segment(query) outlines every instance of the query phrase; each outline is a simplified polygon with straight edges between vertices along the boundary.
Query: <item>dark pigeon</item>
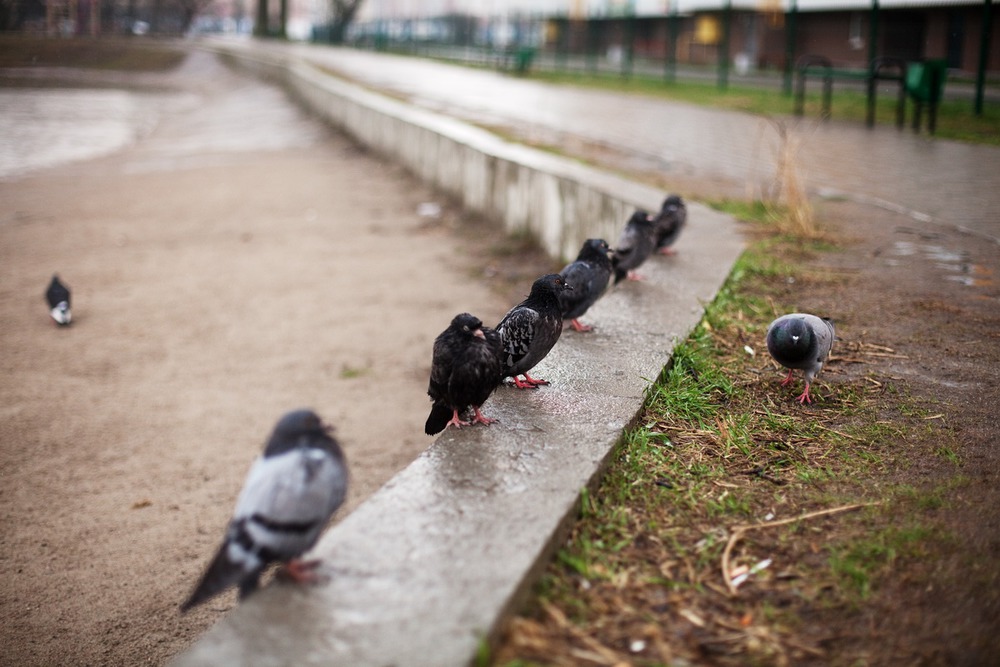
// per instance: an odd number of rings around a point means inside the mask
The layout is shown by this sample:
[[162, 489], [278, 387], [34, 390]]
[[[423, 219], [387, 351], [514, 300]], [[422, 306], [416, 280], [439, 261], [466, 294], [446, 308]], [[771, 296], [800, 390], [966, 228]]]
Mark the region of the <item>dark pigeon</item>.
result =
[[238, 586], [241, 600], [255, 591], [262, 573], [270, 563], [284, 562], [287, 574], [297, 581], [308, 581], [314, 577], [311, 571], [319, 562], [301, 562], [298, 558], [315, 544], [328, 521], [343, 502], [346, 494], [348, 473], [342, 451], [330, 431], [313, 411], [299, 410], [288, 413], [279, 420], [262, 454], [251, 467], [220, 548], [194, 591], [181, 607], [182, 613], [208, 600], [233, 586]]
[[612, 259], [616, 284], [624, 278], [631, 280], [640, 280], [644, 278], [635, 271], [652, 255], [655, 245], [655, 221], [646, 211], [640, 209], [635, 211], [627, 222], [616, 245]]
[[[463, 313], [454, 317], [448, 328], [435, 339], [428, 394], [433, 401], [433, 406], [425, 424], [425, 433], [432, 435], [440, 432], [450, 425], [459, 427], [476, 423], [489, 424], [495, 421], [482, 415], [480, 408], [501, 381], [501, 341], [498, 332], [483, 325], [480, 319], [468, 313]], [[471, 405], [475, 414], [471, 421], [462, 421], [459, 415]]]
[[[549, 382], [529, 376], [528, 372], [548, 354], [561, 335], [563, 319], [559, 299], [561, 293], [572, 289], [559, 274], [548, 274], [535, 281], [528, 297], [504, 316], [496, 328], [502, 343], [502, 377], [513, 377], [516, 388], [536, 388]], [[524, 381], [518, 380], [518, 375], [524, 375]]]
[[70, 306], [71, 300], [70, 289], [60, 281], [57, 275], [53, 275], [52, 279], [46, 291], [46, 300], [50, 310], [50, 314], [55, 323], [61, 326], [65, 326], [70, 324], [72, 319]]
[[613, 268], [609, 255], [609, 245], [602, 239], [588, 239], [583, 245], [575, 261], [565, 267], [560, 274], [573, 290], [560, 292], [559, 299], [564, 319], [568, 319], [575, 330], [582, 332], [591, 331], [592, 327], [582, 324], [578, 320], [603, 294], [607, 288]]
[[686, 206], [681, 197], [676, 195], [671, 195], [664, 200], [660, 211], [655, 217], [655, 242], [657, 253], [668, 255], [676, 253], [671, 246], [676, 242], [686, 222], [687, 216]]
[[770, 324], [766, 336], [767, 347], [770, 354], [778, 363], [790, 370], [780, 386], [785, 386], [792, 382], [794, 369], [798, 369], [804, 371], [805, 385], [804, 392], [796, 399], [801, 403], [811, 403], [810, 386], [814, 378], [818, 374], [831, 351], [835, 336], [834, 324], [828, 319], [802, 313], [794, 313], [779, 317]]

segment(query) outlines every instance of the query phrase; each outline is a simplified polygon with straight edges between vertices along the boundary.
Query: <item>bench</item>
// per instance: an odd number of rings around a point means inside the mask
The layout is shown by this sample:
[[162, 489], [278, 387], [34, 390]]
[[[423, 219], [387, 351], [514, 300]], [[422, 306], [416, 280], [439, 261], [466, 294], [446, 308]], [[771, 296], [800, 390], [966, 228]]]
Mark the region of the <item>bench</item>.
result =
[[866, 83], [866, 126], [874, 127], [878, 83], [882, 81], [897, 82], [898, 86], [896, 113], [896, 126], [902, 129], [905, 119], [905, 105], [907, 90], [907, 63], [900, 58], [882, 57], [873, 60], [869, 69], [854, 69], [834, 68], [828, 58], [818, 55], [804, 55], [797, 61], [796, 68], [798, 75], [795, 93], [794, 114], [801, 117], [804, 113], [804, 104], [806, 80], [809, 76], [821, 76], [823, 83], [821, 118], [830, 119], [833, 79], [840, 79], [860, 81]]

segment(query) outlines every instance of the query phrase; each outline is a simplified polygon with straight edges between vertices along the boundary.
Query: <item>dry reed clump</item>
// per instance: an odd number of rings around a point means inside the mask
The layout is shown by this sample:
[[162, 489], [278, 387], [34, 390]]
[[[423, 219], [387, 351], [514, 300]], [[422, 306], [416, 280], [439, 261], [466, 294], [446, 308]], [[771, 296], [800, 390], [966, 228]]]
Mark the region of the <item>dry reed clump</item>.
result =
[[776, 165], [774, 177], [769, 186], [764, 188], [761, 199], [767, 205], [776, 228], [781, 232], [802, 238], [811, 239], [821, 238], [822, 234], [816, 224], [814, 213], [800, 175], [800, 166], [798, 154], [802, 144], [802, 137], [789, 129], [784, 121], [767, 117], [770, 126], [774, 128], [778, 141], [775, 151], [775, 159]]

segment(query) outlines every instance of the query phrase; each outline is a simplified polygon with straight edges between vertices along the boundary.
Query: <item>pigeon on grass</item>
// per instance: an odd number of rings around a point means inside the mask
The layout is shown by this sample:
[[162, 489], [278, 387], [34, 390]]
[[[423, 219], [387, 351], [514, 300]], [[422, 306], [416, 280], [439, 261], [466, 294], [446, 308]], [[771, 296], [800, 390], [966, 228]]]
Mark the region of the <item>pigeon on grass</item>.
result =
[[651, 256], [655, 247], [655, 220], [645, 211], [640, 209], [635, 211], [627, 222], [619, 238], [612, 257], [616, 284], [624, 278], [631, 280], [641, 280], [645, 279], [635, 271]]
[[[484, 326], [480, 319], [468, 313], [463, 313], [454, 317], [448, 328], [435, 339], [428, 393], [434, 403], [425, 424], [425, 433], [433, 435], [452, 425], [459, 427], [476, 423], [491, 424], [496, 420], [485, 417], [479, 409], [502, 380], [501, 369], [501, 342], [499, 334], [494, 330]], [[461, 413], [471, 405], [475, 414], [471, 421], [462, 421]]]
[[767, 330], [766, 341], [768, 350], [773, 359], [790, 370], [780, 386], [785, 386], [793, 381], [793, 370], [803, 370], [805, 383], [804, 392], [796, 398], [801, 403], [811, 403], [810, 386], [813, 380], [819, 372], [831, 351], [835, 336], [834, 325], [829, 319], [803, 313], [794, 313], [781, 316], [773, 321]]
[[57, 274], [53, 276], [45, 294], [50, 311], [50, 316], [57, 325], [64, 326], [69, 325], [72, 319], [70, 305], [71, 297], [69, 288], [60, 281]]
[[687, 214], [686, 206], [681, 197], [676, 195], [671, 195], [664, 200], [660, 211], [655, 217], [655, 239], [656, 251], [661, 254], [670, 255], [676, 252], [671, 246], [676, 242], [686, 222]]
[[195, 589], [181, 607], [182, 613], [237, 585], [241, 600], [256, 590], [262, 573], [272, 562], [284, 563], [287, 576], [301, 583], [315, 580], [313, 570], [320, 561], [303, 561], [298, 558], [315, 544], [328, 521], [343, 502], [346, 494], [348, 473], [342, 452], [330, 429], [311, 410], [297, 410], [284, 415], [278, 422], [262, 454], [251, 467], [220, 548]]
[[[562, 331], [563, 318], [559, 295], [572, 289], [559, 274], [548, 274], [537, 279], [533, 284], [529, 296], [505, 315], [496, 328], [502, 342], [501, 377], [512, 377], [517, 388], [536, 388], [549, 382], [532, 377], [527, 373], [546, 356], [558, 340]], [[523, 381], [517, 378], [523, 374]]]
[[592, 327], [577, 321], [603, 294], [607, 288], [613, 268], [609, 256], [610, 248], [603, 239], [588, 239], [583, 245], [575, 261], [564, 267], [560, 274], [572, 290], [560, 293], [559, 299], [564, 319], [568, 319], [575, 330], [581, 332], [591, 331]]

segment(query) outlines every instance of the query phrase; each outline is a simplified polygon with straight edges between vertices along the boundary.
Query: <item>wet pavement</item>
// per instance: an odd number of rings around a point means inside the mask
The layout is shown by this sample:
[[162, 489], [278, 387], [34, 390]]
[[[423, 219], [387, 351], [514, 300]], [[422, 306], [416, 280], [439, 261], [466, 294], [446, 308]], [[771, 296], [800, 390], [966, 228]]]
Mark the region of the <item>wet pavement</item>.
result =
[[74, 87], [61, 87], [45, 81], [40, 70], [8, 70], [21, 79], [39, 78], [38, 88], [0, 88], [0, 181], [13, 181], [42, 169], [119, 153], [121, 169], [128, 174], [238, 163], [250, 152], [303, 148], [316, 145], [327, 131], [320, 123], [308, 123], [299, 108], [289, 103], [283, 91], [248, 79], [234, 84], [226, 66], [209, 53], [195, 51], [179, 68], [166, 74], [136, 73], [125, 83], [119, 73], [81, 69], [60, 69], [53, 79]]
[[[633, 155], [636, 164], [662, 173], [668, 183], [671, 175], [721, 180], [757, 192], [771, 185], [781, 143], [774, 123], [759, 116], [637, 96], [625, 97], [617, 93], [545, 84], [496, 72], [392, 55], [315, 45], [256, 43], [254, 49], [281, 50], [366, 85], [404, 98], [410, 103], [486, 126], [509, 126], [520, 136], [538, 135], [559, 146], [574, 136]], [[781, 120], [799, 147], [795, 160], [807, 187], [813, 192], [906, 212], [917, 222], [933, 222], [976, 233], [1000, 244], [1000, 148], [933, 139], [885, 124], [869, 129], [857, 123], [788, 117]]]

